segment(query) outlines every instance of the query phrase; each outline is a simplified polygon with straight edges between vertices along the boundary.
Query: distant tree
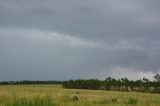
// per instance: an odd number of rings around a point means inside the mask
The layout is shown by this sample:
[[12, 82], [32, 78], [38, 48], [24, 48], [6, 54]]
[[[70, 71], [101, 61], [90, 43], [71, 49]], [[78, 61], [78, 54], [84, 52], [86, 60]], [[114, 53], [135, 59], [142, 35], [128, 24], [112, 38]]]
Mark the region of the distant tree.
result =
[[154, 77], [154, 79], [158, 82], [160, 82], [160, 74], [157, 73]]
[[132, 80], [130, 81], [129, 82], [129, 86], [132, 91], [134, 91], [135, 86], [135, 82]]
[[112, 84], [112, 78], [111, 77], [107, 77], [105, 80], [105, 89], [107, 90], [111, 90]]
[[125, 89], [128, 93], [129, 89], [128, 91], [129, 82], [128, 78], [124, 77], [126, 78], [121, 78], [123, 84], [125, 87]]
[[122, 90], [120, 89], [122, 85], [121, 84], [121, 80], [120, 79], [116, 81], [118, 88], [119, 91]]
[[157, 73], [154, 77], [155, 82], [156, 81], [154, 85], [155, 85], [155, 92], [158, 93], [159, 91], [160, 79], [160, 74]]
[[137, 80], [136, 79], [135, 84], [138, 89], [135, 90], [138, 90], [140, 92], [144, 91], [142, 89], [143, 85], [143, 81], [140, 79], [141, 80]]
[[149, 92], [150, 86], [150, 84], [149, 81], [150, 83], [149, 79], [148, 79], [144, 77], [143, 76], [143, 80], [144, 84], [143, 83], [144, 87], [144, 92]]

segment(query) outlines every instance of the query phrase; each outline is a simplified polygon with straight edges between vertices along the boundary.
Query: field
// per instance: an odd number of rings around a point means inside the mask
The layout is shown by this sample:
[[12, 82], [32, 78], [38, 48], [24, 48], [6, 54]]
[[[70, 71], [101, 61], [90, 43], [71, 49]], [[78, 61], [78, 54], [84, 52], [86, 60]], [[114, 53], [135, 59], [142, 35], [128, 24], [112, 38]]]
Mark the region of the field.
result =
[[[93, 90], [89, 90], [69, 89], [63, 89], [61, 85], [1, 85], [0, 88], [0, 106], [160, 106], [160, 95], [158, 94], [141, 93], [131, 92], [119, 92], [113, 91]], [[73, 96], [77, 96], [78, 100], [77, 101], [73, 101]]]

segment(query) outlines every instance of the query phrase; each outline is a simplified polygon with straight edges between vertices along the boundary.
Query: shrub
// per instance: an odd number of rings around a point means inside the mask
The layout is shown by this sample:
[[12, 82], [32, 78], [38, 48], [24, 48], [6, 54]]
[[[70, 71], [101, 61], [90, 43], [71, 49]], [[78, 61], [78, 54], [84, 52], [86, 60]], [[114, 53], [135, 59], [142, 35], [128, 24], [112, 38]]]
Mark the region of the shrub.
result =
[[72, 101], [78, 101], [78, 96], [73, 96], [72, 99]]

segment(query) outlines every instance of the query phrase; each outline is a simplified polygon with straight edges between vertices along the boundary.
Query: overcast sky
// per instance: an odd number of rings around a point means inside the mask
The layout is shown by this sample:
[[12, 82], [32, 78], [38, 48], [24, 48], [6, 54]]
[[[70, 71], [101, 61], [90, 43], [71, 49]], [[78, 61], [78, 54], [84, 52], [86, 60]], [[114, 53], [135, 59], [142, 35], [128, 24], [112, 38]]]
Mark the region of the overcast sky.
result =
[[5, 80], [64, 80], [82, 78], [93, 78], [104, 79], [109, 76], [117, 78], [126, 77], [130, 79], [137, 79], [145, 77], [152, 79], [154, 74], [160, 71], [160, 0], [0, 0], [0, 81]]

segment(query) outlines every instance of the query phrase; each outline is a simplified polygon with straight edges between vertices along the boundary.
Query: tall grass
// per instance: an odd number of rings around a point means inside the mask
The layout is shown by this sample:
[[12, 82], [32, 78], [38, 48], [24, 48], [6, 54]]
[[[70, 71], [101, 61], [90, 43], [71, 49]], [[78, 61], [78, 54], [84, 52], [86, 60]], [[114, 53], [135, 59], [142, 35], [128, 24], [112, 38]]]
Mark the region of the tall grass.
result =
[[49, 96], [42, 96], [44, 97], [36, 96], [38, 97], [30, 98], [19, 98], [15, 97], [13, 101], [14, 102], [8, 103], [7, 102], [6, 106], [57, 106], [53, 101], [53, 99]]

